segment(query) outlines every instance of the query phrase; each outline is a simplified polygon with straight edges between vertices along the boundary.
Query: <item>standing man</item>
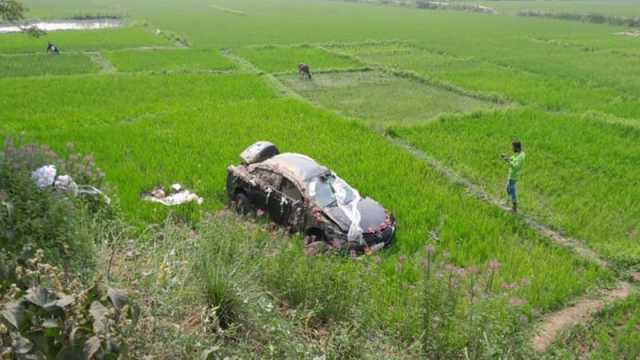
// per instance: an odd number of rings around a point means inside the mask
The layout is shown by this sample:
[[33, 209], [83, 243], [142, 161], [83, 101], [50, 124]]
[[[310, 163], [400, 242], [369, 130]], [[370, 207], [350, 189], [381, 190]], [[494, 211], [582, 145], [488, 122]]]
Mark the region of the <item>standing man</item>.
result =
[[513, 212], [517, 213], [517, 182], [521, 173], [525, 158], [525, 154], [522, 150], [522, 145], [520, 141], [514, 140], [512, 143], [512, 149], [514, 154], [510, 157], [504, 154], [500, 156], [508, 165], [509, 169], [509, 173], [507, 187], [507, 193], [511, 199]]

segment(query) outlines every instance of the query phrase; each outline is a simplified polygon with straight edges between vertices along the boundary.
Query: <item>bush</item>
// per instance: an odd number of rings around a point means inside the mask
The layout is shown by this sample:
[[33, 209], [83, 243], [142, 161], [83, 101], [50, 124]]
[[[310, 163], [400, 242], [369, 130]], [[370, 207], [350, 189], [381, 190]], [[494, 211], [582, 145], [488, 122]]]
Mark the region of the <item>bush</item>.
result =
[[17, 146], [8, 138], [0, 155], [0, 246], [10, 252], [19, 252], [25, 244], [43, 249], [48, 261], [57, 264], [74, 265], [76, 269], [88, 268], [92, 261], [94, 250], [93, 234], [87, 231], [87, 222], [99, 213], [102, 218], [110, 213], [104, 205], [101, 198], [89, 197], [81, 198], [47, 188], [42, 189], [37, 186], [32, 178], [32, 172], [41, 166], [51, 164], [55, 165], [59, 174], [69, 174], [77, 183], [100, 187], [104, 176], [90, 156], [71, 155], [67, 158], [61, 158], [46, 146], [29, 145]]
[[494, 292], [494, 281], [501, 265], [494, 260], [490, 262], [485, 269], [475, 268], [458, 268], [444, 261], [434, 261], [435, 249], [428, 244], [425, 248], [426, 255], [423, 261], [424, 275], [422, 285], [423, 297], [422, 314], [423, 326], [422, 345], [423, 355], [430, 359], [470, 358], [479, 359], [524, 357], [525, 346], [521, 323], [528, 318], [518, 316], [518, 308], [524, 305], [523, 301], [513, 298], [509, 300], [508, 294]]
[[115, 289], [106, 289], [98, 283], [84, 290], [78, 281], [66, 285], [64, 273], [56, 267], [43, 262], [44, 252], [38, 249], [32, 258], [27, 260], [11, 259], [10, 255], [2, 254], [3, 260], [8, 260], [14, 264], [23, 263], [24, 267], [19, 265], [15, 267], [14, 276], [20, 279], [19, 285], [14, 283], [9, 291], [0, 297], [0, 303], [3, 303], [0, 314], [0, 358], [34, 359], [113, 359], [126, 357], [128, 337], [136, 326], [139, 311], [137, 307], [130, 302], [126, 293]]

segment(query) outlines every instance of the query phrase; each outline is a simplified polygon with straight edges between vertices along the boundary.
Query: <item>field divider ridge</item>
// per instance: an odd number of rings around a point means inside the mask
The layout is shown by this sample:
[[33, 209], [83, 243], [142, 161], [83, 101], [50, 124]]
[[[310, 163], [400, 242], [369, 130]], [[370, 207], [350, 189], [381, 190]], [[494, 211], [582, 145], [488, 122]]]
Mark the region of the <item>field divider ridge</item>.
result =
[[117, 68], [99, 51], [95, 52], [86, 52], [87, 56], [99, 67], [100, 73], [111, 74], [117, 72]]
[[264, 78], [267, 84], [279, 94], [285, 97], [289, 97], [309, 104], [309, 101], [279, 81], [275, 76], [260, 69], [250, 62], [238, 55], [232, 52], [231, 49], [223, 49], [219, 52], [225, 57], [238, 66], [238, 71], [241, 72], [255, 74]]
[[500, 94], [475, 91], [471, 91], [467, 89], [460, 87], [450, 83], [423, 76], [413, 71], [403, 70], [390, 67], [366, 60], [360, 57], [340, 51], [321, 45], [317, 45], [316, 47], [329, 53], [334, 55], [348, 58], [355, 62], [360, 63], [370, 68], [396, 77], [405, 78], [436, 88], [454, 93], [460, 95], [495, 104], [509, 106], [507, 105], [517, 106], [521, 104], [512, 99], [509, 99]]

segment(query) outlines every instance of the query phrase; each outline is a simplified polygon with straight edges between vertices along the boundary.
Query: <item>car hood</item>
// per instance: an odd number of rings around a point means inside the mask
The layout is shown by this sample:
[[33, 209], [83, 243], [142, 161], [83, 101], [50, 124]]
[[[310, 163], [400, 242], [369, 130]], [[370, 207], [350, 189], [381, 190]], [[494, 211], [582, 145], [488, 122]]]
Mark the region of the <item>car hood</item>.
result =
[[[363, 231], [367, 231], [367, 229], [376, 229], [386, 221], [386, 213], [384, 208], [374, 200], [369, 198], [359, 198], [356, 205], [361, 217], [359, 226]], [[336, 206], [337, 207], [328, 207], [323, 209], [323, 213], [339, 227], [344, 233], [348, 232], [352, 222], [346, 213], [341, 208]]]

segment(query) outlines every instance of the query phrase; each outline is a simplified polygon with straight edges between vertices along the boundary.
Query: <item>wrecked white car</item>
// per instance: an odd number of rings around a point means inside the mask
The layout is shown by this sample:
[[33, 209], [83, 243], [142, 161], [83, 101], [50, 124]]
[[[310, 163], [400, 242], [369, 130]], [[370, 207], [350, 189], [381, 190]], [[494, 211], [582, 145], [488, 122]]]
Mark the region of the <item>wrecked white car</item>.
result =
[[358, 192], [330, 170], [304, 155], [292, 153], [280, 153], [274, 145], [268, 142], [258, 142], [249, 147], [241, 154], [242, 164], [228, 167], [227, 192], [234, 207], [241, 213], [265, 212], [272, 221], [293, 231], [303, 233], [305, 240], [305, 245], [316, 248], [324, 247], [368, 252], [378, 250], [390, 244], [395, 234], [396, 226], [394, 217], [378, 203], [370, 198], [362, 198]]

